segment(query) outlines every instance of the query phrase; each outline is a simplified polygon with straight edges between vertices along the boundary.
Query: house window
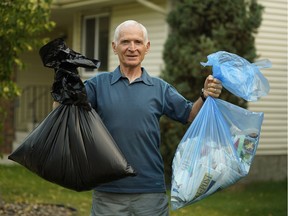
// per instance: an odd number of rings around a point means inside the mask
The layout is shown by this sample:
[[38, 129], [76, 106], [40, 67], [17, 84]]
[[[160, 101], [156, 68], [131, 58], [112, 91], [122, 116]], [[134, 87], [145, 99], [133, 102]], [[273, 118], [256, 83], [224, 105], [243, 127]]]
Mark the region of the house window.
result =
[[[101, 64], [98, 70], [99, 71], [107, 71], [108, 69], [108, 55], [109, 33], [109, 17], [107, 16], [92, 16], [94, 17], [88, 16], [90, 17], [84, 17], [83, 40], [83, 46], [85, 57], [97, 59], [101, 61]], [[95, 70], [91, 69], [87, 69], [86, 67], [85, 72], [92, 72]]]

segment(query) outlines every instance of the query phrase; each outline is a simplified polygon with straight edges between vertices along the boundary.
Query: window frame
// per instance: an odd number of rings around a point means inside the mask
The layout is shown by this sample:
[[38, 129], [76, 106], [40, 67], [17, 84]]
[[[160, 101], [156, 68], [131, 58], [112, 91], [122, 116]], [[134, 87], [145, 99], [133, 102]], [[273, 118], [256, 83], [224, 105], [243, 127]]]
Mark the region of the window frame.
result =
[[[95, 32], [94, 43], [94, 47], [100, 47], [98, 46], [99, 42], [99, 30], [100, 32], [99, 25], [99, 19], [102, 17], [107, 17], [109, 20], [110, 18], [108, 13], [100, 13], [102, 14], [92, 15], [87, 15], [83, 16], [82, 21], [82, 27], [83, 25], [82, 34], [81, 45], [82, 49], [81, 49], [84, 56], [86, 53], [86, 46], [87, 20], [90, 19], [95, 19]], [[81, 68], [80, 70], [82, 77], [87, 78], [89, 78], [97, 74], [97, 73], [104, 72], [97, 69], [92, 70], [94, 71], [86, 71], [85, 68]], [[99, 49], [95, 49], [94, 52], [94, 58], [97, 59], [98, 59], [99, 53]], [[109, 66], [109, 52], [107, 52], [107, 69]], [[110, 22], [108, 27], [109, 29], [110, 27]], [[106, 45], [109, 47], [109, 44]]]

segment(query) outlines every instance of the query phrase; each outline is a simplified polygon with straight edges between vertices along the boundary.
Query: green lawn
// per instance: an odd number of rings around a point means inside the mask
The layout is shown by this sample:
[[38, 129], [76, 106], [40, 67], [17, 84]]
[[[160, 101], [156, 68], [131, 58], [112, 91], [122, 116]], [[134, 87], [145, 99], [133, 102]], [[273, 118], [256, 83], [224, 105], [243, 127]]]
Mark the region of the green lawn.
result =
[[[267, 182], [255, 183], [247, 185], [241, 184], [237, 184], [227, 189], [208, 197], [203, 200], [191, 205], [175, 211], [171, 211], [171, 216], [257, 216], [287, 216], [287, 181], [283, 182]], [[76, 208], [80, 216], [88, 216], [90, 211], [91, 203], [91, 192], [75, 192], [56, 185], [46, 181], [37, 176], [21, 166], [17, 165], [0, 165], [0, 198], [7, 202], [49, 203], [60, 204], [71, 207]]]

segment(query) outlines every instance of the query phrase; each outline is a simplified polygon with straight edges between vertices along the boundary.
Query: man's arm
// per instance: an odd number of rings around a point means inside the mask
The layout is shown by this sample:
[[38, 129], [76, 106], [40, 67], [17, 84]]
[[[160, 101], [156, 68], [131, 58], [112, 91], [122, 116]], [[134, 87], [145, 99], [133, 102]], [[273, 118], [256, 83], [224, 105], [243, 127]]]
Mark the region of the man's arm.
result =
[[[203, 93], [204, 98], [206, 98], [209, 96], [216, 98], [218, 98], [220, 95], [222, 91], [222, 86], [221, 81], [220, 81], [212, 76], [213, 75], [209, 75], [206, 79], [204, 84]], [[202, 98], [200, 96], [199, 99], [196, 101], [194, 103], [188, 119], [188, 122], [192, 122], [193, 121], [200, 110], [204, 102]]]

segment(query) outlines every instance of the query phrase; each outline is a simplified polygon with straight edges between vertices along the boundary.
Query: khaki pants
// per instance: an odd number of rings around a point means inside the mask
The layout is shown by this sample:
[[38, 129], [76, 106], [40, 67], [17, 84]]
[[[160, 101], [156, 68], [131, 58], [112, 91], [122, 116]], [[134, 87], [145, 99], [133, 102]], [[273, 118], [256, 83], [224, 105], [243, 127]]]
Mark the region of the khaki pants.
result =
[[169, 216], [168, 198], [165, 193], [154, 193], [132, 194], [127, 194], [109, 193], [94, 191], [93, 194], [91, 214], [90, 216]]

